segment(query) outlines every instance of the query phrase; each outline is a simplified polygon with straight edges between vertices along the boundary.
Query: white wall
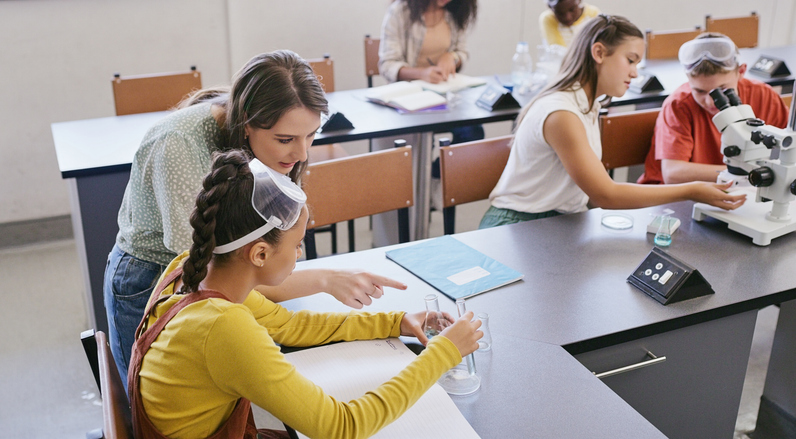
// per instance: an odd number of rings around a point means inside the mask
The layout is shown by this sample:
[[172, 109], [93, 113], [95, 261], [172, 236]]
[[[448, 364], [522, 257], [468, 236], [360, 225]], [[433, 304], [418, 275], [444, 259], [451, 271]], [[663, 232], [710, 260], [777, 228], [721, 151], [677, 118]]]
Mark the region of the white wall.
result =
[[[112, 116], [114, 112], [109, 80], [113, 73], [134, 74], [183, 70], [194, 64], [202, 71], [204, 85], [228, 84], [231, 74], [257, 53], [282, 48], [292, 49], [308, 59], [330, 53], [335, 61], [336, 88], [341, 89], [364, 88], [363, 35], [378, 36], [383, 15], [390, 0], [205, 0], [98, 0], [0, 1], [0, 121], [0, 223], [69, 214], [69, 201], [65, 183], [60, 177], [50, 131], [53, 122]], [[704, 15], [710, 13], [717, 17], [743, 15], [755, 9], [761, 17], [761, 47], [796, 43], [794, 31], [794, 0], [758, 0], [752, 9], [749, 2], [738, 0], [668, 0], [661, 2], [622, 0], [601, 0], [597, 3], [604, 12], [624, 15], [643, 29], [662, 30], [688, 28], [704, 22]], [[544, 0], [481, 0], [478, 21], [470, 38], [471, 62], [464, 71], [475, 76], [508, 72], [516, 40], [525, 39], [534, 47], [541, 42], [536, 19], [545, 6]]]

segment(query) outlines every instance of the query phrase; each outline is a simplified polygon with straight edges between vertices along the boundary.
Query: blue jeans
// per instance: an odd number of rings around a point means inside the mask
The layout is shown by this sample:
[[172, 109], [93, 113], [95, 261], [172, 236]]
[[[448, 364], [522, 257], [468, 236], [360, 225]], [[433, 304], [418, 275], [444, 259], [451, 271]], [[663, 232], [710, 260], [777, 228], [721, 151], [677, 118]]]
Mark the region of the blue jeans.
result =
[[109, 329], [108, 339], [114, 359], [126, 391], [128, 368], [137, 327], [142, 319], [148, 300], [160, 276], [166, 267], [159, 264], [138, 259], [120, 249], [115, 244], [109, 255], [104, 276], [103, 293]]

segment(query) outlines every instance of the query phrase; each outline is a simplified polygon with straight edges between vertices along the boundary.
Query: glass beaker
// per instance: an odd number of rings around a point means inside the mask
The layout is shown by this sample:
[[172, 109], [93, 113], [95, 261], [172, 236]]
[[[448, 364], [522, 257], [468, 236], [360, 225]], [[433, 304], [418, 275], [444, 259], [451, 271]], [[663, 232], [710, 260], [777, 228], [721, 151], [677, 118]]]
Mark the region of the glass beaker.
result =
[[483, 336], [478, 342], [479, 347], [477, 351], [484, 352], [491, 350], [492, 339], [488, 324], [489, 320], [489, 317], [487, 313], [480, 313], [476, 316], [482, 323], [480, 329], [483, 333]]
[[[467, 395], [476, 391], [480, 388], [480, 378], [477, 374], [475, 364], [474, 355], [471, 353], [465, 357], [467, 369], [462, 368], [458, 366], [451, 369], [447, 372], [438, 380], [438, 384], [449, 394], [456, 395]], [[465, 303], [463, 299], [459, 299], [456, 301], [459, 317], [460, 317], [466, 312], [465, 307]]]
[[440, 310], [439, 306], [438, 297], [436, 294], [429, 294], [425, 296], [426, 315], [423, 325], [424, 334], [429, 339], [443, 331], [450, 323], [444, 316]]
[[671, 217], [667, 214], [663, 214], [658, 217], [660, 222], [656, 235], [655, 233], [654, 242], [656, 246], [663, 247], [667, 247], [671, 244], [672, 240], [672, 235], [671, 237], [673, 221]]

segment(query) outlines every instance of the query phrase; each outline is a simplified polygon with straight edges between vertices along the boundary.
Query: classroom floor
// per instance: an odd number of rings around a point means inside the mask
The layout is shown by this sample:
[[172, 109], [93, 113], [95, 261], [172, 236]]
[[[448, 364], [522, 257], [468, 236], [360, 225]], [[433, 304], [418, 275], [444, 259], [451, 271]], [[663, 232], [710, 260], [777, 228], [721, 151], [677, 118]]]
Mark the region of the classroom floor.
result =
[[[3, 303], [0, 313], [0, 333], [6, 334], [0, 342], [0, 438], [84, 438], [86, 432], [101, 427], [102, 419], [100, 398], [79, 340], [79, 333], [88, 328], [82, 279], [74, 240], [61, 240], [24, 246], [0, 249], [0, 297]], [[778, 315], [778, 307], [770, 307], [760, 310], [736, 428], [735, 439], [747, 439], [745, 432], [753, 430], [768, 363], [774, 330]], [[488, 204], [479, 202], [457, 208], [457, 231], [474, 230]], [[367, 219], [356, 221], [357, 249], [369, 248], [371, 238]], [[442, 236], [442, 217], [438, 211], [431, 214], [430, 236]], [[260, 409], [254, 413], [260, 427], [273, 427], [273, 419]], [[318, 238], [319, 254], [329, 254], [329, 234]], [[341, 248], [347, 248], [346, 227], [341, 224], [339, 240]]]

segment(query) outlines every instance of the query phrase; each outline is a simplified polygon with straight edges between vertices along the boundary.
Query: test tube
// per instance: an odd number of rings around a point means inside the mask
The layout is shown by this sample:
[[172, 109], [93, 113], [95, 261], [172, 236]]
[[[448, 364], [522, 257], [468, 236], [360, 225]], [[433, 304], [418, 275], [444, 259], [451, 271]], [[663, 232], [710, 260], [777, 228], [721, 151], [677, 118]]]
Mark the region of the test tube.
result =
[[[474, 354], [470, 353], [466, 358], [466, 362], [468, 369], [469, 375], [476, 375], [476, 367], [474, 358]], [[456, 304], [459, 317], [460, 317], [466, 313], [465, 299], [457, 299]]]

